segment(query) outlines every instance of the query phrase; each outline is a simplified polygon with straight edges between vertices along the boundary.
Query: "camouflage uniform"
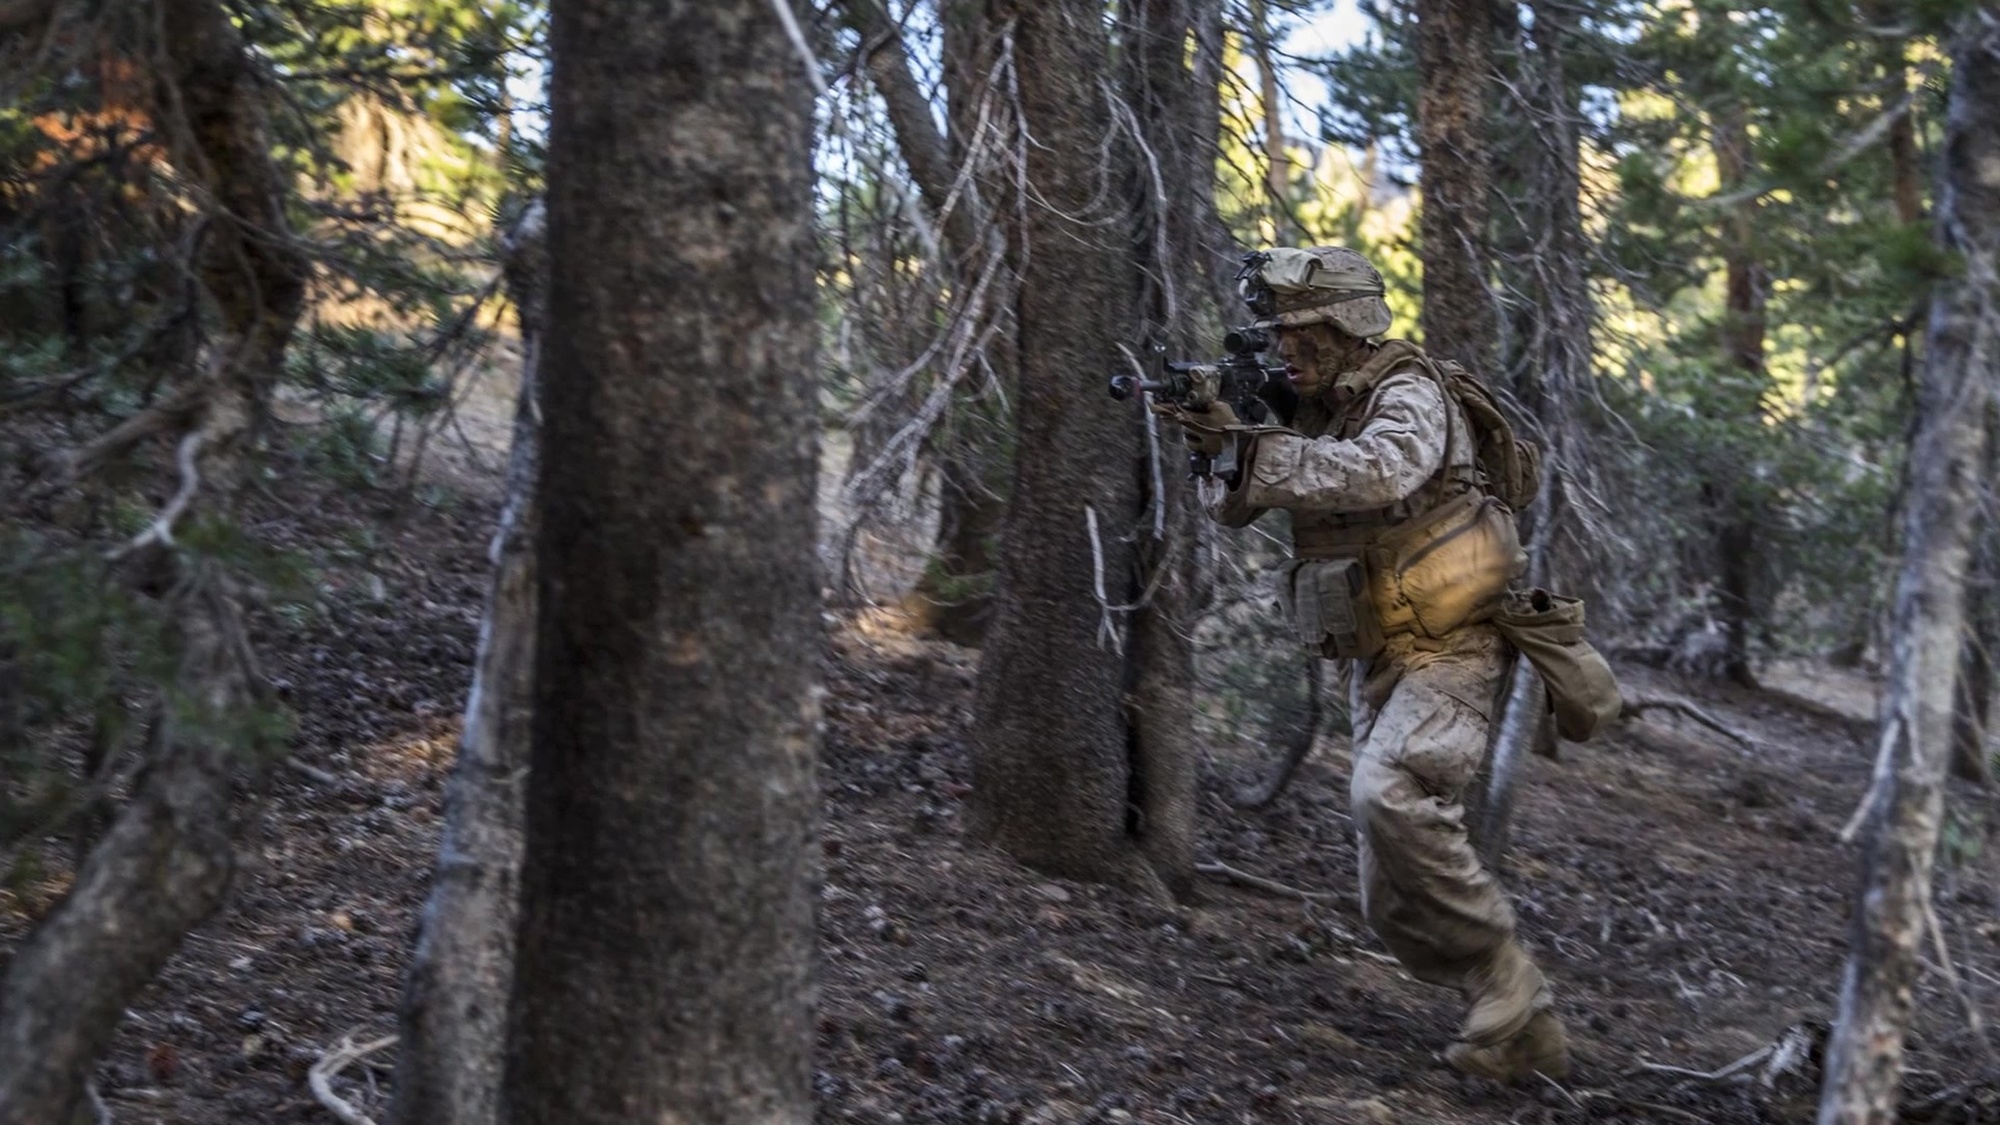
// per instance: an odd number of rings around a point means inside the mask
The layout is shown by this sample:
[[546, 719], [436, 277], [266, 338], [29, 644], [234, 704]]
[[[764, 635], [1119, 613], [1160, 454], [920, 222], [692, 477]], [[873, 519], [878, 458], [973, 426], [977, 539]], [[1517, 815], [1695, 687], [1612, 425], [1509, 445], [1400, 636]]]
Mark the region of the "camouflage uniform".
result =
[[[1471, 1005], [1453, 1061], [1466, 1069], [1505, 1078], [1560, 1070], [1561, 1031], [1550, 1014], [1547, 981], [1516, 943], [1514, 911], [1469, 842], [1463, 800], [1485, 753], [1511, 651], [1490, 624], [1459, 624], [1436, 637], [1392, 621], [1379, 653], [1348, 662], [1354, 733], [1351, 802], [1358, 838], [1363, 911], [1371, 927], [1406, 968], [1418, 979], [1463, 990]], [[1340, 372], [1330, 389], [1301, 401], [1287, 432], [1257, 435], [1237, 489], [1203, 481], [1202, 499], [1211, 517], [1230, 527], [1242, 527], [1271, 507], [1289, 510], [1300, 556], [1355, 553], [1383, 528], [1421, 520], [1447, 503], [1477, 501], [1478, 476], [1465, 415], [1422, 368], [1416, 347], [1394, 341], [1358, 351], [1359, 370]], [[1329, 319], [1352, 335], [1387, 329], [1387, 310], [1377, 298], [1373, 314]], [[1511, 1046], [1533, 1038], [1533, 1063], [1514, 1072], [1465, 1052], [1521, 1055]]]

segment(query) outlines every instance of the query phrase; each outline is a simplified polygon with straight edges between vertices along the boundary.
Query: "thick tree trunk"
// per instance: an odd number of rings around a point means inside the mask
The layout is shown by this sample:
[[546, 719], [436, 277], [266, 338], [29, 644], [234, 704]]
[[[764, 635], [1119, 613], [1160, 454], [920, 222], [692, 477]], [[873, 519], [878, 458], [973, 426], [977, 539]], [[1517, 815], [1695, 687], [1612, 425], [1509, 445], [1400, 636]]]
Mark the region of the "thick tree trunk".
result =
[[1191, 858], [1169, 841], [1190, 829], [1192, 807], [1176, 803], [1191, 763], [1155, 756], [1156, 721], [1172, 703], [1147, 693], [1137, 698], [1142, 668], [1173, 663], [1174, 649], [1142, 612], [1135, 621], [1111, 606], [1136, 604], [1147, 563], [1135, 546], [1155, 533], [1145, 501], [1141, 418], [1103, 398], [1101, 373], [1122, 368], [1117, 343], [1140, 341], [1138, 275], [1124, 203], [1134, 165], [1103, 169], [1094, 153], [1119, 124], [1104, 79], [1111, 62], [1102, 6], [1081, 0], [1040, 3], [993, 0], [988, 16], [995, 26], [1012, 24], [1028, 184], [1015, 251], [1022, 268], [1016, 308], [1017, 436], [1012, 498], [1002, 543], [995, 619], [988, 633], [975, 708], [972, 828], [1030, 867], [1077, 878], [1119, 883], [1156, 893], [1191, 876]]
[[555, 5], [548, 196], [552, 295], [539, 394], [543, 425], [535, 710], [518, 953], [504, 1091], [507, 1120], [524, 1123], [703, 1122], [718, 1125], [809, 1121], [814, 872], [812, 853], [820, 636], [814, 512], [816, 431], [810, 91], [781, 23], [764, 0], [561, 0]]
[[533, 550], [537, 535], [538, 430], [534, 400], [546, 316], [547, 264], [544, 209], [538, 201], [510, 237], [508, 284], [518, 311], [526, 357], [516, 410], [504, 508], [490, 550], [493, 572], [462, 735], [445, 796], [445, 825], [436, 869], [406, 981], [400, 1020], [401, 1042], [390, 1121], [406, 1125], [493, 1125], [498, 1122], [517, 923], [523, 811], [531, 729], [537, 607]]
[[[1207, 264], [1226, 253], [1211, 222], [1219, 103], [1219, 68], [1202, 57], [1204, 30], [1220, 22], [1221, 0], [1138, 0], [1128, 5], [1125, 88], [1143, 147], [1134, 167], [1134, 197], [1151, 202], [1140, 207], [1132, 245], [1141, 269], [1142, 346], [1164, 345], [1172, 352], [1189, 356], [1212, 351], [1222, 324]], [[1205, 523], [1181, 471], [1180, 452], [1171, 434], [1149, 415], [1139, 423], [1148, 430], [1131, 470], [1139, 485], [1144, 520], [1138, 538], [1139, 567], [1128, 600], [1143, 604], [1132, 614], [1131, 691], [1141, 850], [1177, 897], [1191, 894], [1197, 803], [1193, 630], [1197, 528]]]
[[1491, 185], [1491, 158], [1488, 143], [1494, 29], [1490, 6], [1482, 0], [1417, 0], [1418, 133], [1421, 202], [1419, 236], [1423, 273], [1422, 333], [1424, 346], [1433, 355], [1458, 361], [1474, 372], [1491, 374], [1497, 360], [1498, 316], [1488, 282], [1489, 250], [1487, 223]]
[[42, 1125], [73, 1120], [91, 1071], [109, 1043], [125, 1009], [179, 947], [183, 935], [220, 906], [233, 868], [233, 768], [268, 758], [268, 749], [239, 746], [216, 733], [239, 725], [246, 710], [258, 705], [259, 681], [250, 659], [238, 609], [210, 563], [197, 562], [174, 606], [181, 638], [176, 688], [185, 704], [162, 719], [154, 732], [150, 763], [110, 831], [84, 861], [68, 894], [12, 957], [0, 982], [0, 1124]]
[[1878, 764], [1876, 801], [1836, 1026], [1826, 1051], [1826, 1074], [1818, 1120], [1823, 1125], [1887, 1125], [1895, 1120], [1903, 1066], [1905, 1028], [1911, 1015], [1940, 820], [1964, 608], [1963, 595], [1985, 459], [1984, 410], [2000, 388], [2000, 180], [1990, 170], [2000, 166], [2000, 10], [1988, 7], [1963, 19], [1957, 40], [1935, 212], [1941, 249], [1962, 256], [1963, 274], [1939, 284], [1932, 297], [1896, 606], [1890, 682], [1882, 707], [1884, 756]]

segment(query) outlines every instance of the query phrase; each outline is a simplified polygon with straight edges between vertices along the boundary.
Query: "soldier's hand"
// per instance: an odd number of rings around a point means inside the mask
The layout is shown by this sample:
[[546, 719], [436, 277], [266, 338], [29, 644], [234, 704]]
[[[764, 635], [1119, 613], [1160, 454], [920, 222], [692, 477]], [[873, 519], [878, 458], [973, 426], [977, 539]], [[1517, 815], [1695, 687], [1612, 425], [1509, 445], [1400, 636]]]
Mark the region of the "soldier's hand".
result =
[[1184, 439], [1191, 451], [1212, 457], [1220, 454], [1234, 437], [1227, 429], [1239, 424], [1239, 419], [1227, 403], [1217, 402], [1202, 410], [1173, 407], [1168, 415], [1182, 427]]

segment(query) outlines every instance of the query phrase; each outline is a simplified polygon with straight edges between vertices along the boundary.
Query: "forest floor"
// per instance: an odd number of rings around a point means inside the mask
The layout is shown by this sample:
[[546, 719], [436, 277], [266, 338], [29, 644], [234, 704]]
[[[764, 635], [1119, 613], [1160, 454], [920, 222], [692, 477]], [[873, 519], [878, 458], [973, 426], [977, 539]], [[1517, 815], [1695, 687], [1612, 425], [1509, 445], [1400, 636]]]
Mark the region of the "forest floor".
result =
[[[904, 636], [878, 618], [830, 620], [817, 1074], [821, 1121], [875, 1123], [1808, 1122], [1817, 1072], [1810, 1049], [1832, 1012], [1859, 849], [1836, 838], [1865, 789], [1872, 750], [1869, 685], [1810, 668], [1792, 670], [1781, 691], [1747, 692], [1624, 667], [1629, 687], [1690, 698], [1755, 740], [1748, 750], [1677, 718], [1641, 719], [1527, 768], [1506, 875], [1527, 940], [1551, 975], [1579, 1057], [1572, 1081], [1512, 1091], [1455, 1076], [1437, 1057], [1460, 1015], [1456, 997], [1409, 980], [1368, 934], [1357, 912], [1344, 740], [1327, 739], [1270, 809], [1235, 811], [1218, 794], [1266, 765], [1260, 752], [1217, 746], [1206, 768], [1202, 856], [1312, 893], [1309, 899], [1215, 883], [1197, 908], [1168, 912], [1113, 889], [1044, 879], [968, 842], [960, 829], [975, 652]], [[305, 1075], [329, 1045], [393, 1034], [401, 974], [434, 858], [441, 804], [482, 607], [491, 501], [466, 498], [394, 512], [302, 474], [284, 474], [260, 502], [253, 533], [310, 557], [317, 579], [308, 612], [261, 614], [256, 639], [299, 726], [291, 765], [276, 772], [227, 910], [196, 932], [127, 1017], [97, 1086], [117, 1123], [327, 1122]], [[1908, 1121], [2000, 1121], [1992, 1048], [1968, 1027], [1966, 1004], [2000, 1021], [2000, 906], [1983, 828], [1954, 822], [1936, 904], [1958, 984], [1929, 945], [1912, 1045]], [[61, 877], [0, 896], [0, 940], [12, 944], [61, 891]], [[341, 1093], [373, 1113], [385, 1106], [393, 1048], [342, 1075]], [[1646, 1067], [1710, 1071], [1775, 1044], [1772, 1055], [1718, 1081]]]

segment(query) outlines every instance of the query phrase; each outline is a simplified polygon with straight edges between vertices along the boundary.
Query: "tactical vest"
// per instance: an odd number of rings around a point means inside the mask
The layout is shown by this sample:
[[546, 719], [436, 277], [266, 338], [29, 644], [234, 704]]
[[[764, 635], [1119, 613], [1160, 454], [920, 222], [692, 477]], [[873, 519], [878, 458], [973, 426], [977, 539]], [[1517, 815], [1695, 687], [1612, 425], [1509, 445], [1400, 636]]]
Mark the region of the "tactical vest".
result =
[[1302, 644], [1328, 657], [1372, 657], [1388, 636], [1408, 632], [1432, 638], [1489, 618], [1507, 588], [1527, 567], [1510, 507], [1493, 494], [1479, 459], [1479, 446], [1448, 373], [1407, 341], [1391, 340], [1363, 368], [1340, 376], [1332, 399], [1343, 404], [1337, 412], [1323, 395], [1302, 402], [1291, 428], [1308, 436], [1359, 437], [1371, 419], [1377, 390], [1393, 376], [1412, 375], [1435, 380], [1447, 414], [1445, 450], [1440, 468], [1408, 497], [1389, 507], [1363, 512], [1294, 511], [1295, 559], [1285, 578]]

